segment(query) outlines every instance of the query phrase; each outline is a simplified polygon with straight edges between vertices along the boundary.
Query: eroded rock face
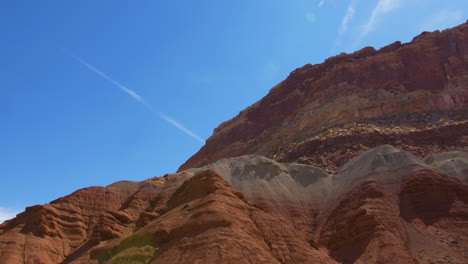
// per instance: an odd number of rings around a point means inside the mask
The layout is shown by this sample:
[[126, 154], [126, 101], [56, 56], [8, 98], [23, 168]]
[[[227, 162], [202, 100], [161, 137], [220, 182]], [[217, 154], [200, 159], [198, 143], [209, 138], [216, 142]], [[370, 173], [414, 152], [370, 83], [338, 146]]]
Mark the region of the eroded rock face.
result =
[[150, 259], [155, 263], [308, 263], [312, 258], [318, 263], [335, 263], [333, 259], [328, 256], [324, 250], [317, 250], [311, 247], [307, 241], [305, 234], [296, 229], [280, 215], [271, 212], [267, 212], [255, 207], [240, 193], [227, 184], [215, 171], [205, 170], [186, 181], [173, 194], [167, 204], [169, 212], [123, 240], [119, 240], [94, 250], [92, 254], [92, 259], [99, 259], [104, 262], [119, 259], [123, 259], [129, 248], [121, 245], [133, 245], [142, 241], [147, 241], [147, 246], [156, 246], [155, 253]]
[[[465, 165], [466, 152], [447, 152], [427, 157], [424, 161], [413, 155], [388, 145], [385, 145], [365, 152], [346, 163], [337, 174], [331, 175], [316, 167], [295, 163], [280, 163], [261, 156], [245, 156], [221, 160], [203, 167], [140, 182], [119, 182], [106, 187], [86, 188], [46, 205], [30, 207], [14, 219], [0, 225], [0, 263], [246, 263], [386, 263], [388, 259], [398, 256], [402, 263], [415, 263], [437, 261], [449, 261], [465, 264], [468, 260], [468, 186], [459, 179]], [[446, 162], [450, 162], [450, 169], [446, 169]]]
[[[447, 150], [466, 150], [468, 146], [467, 139], [467, 124], [459, 124], [460, 129], [444, 125], [446, 121], [465, 122], [468, 118], [468, 23], [441, 32], [423, 33], [407, 44], [395, 43], [378, 50], [368, 47], [351, 54], [343, 54], [327, 59], [321, 64], [304, 66], [292, 72], [288, 78], [272, 89], [267, 96], [218, 127], [202, 149], [180, 167], [180, 170], [206, 165], [222, 158], [232, 157], [249, 154], [258, 154], [281, 161], [298, 161], [319, 166], [333, 172], [348, 159], [368, 149], [384, 144], [398, 145], [407, 150], [423, 157], [431, 153]], [[311, 142], [310, 139], [336, 126], [341, 127], [354, 122], [360, 124], [373, 124], [380, 132], [371, 133], [365, 131], [361, 133], [356, 129], [347, 137], [334, 137], [328, 136], [326, 140], [318, 139]], [[355, 141], [359, 147], [355, 150], [341, 145]], [[406, 135], [408, 127], [414, 128], [419, 132]], [[418, 142], [421, 134], [425, 142]], [[438, 133], [439, 126], [443, 130], [443, 134]]]
[[[0, 263], [51, 263], [70, 262], [91, 248], [102, 242], [118, 238], [134, 230], [141, 214], [149, 207], [152, 202], [162, 198], [161, 191], [155, 186], [144, 185], [131, 195], [120, 192], [114, 188], [98, 187], [85, 188], [67, 196], [54, 201], [49, 204], [32, 206], [12, 220], [6, 222], [0, 226]], [[147, 193], [141, 197], [142, 191]]]

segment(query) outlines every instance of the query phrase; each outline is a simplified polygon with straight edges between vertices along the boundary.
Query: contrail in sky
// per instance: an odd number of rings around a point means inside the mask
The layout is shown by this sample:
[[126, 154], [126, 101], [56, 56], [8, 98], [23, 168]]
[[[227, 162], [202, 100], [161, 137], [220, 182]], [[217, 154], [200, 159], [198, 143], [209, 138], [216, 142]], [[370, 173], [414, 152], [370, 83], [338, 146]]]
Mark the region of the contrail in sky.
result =
[[189, 136], [202, 143], [205, 144], [205, 141], [197, 135], [185, 127], [177, 121], [171, 117], [164, 113], [154, 110], [152, 106], [146, 102], [143, 98], [134, 91], [130, 89], [113, 79], [78, 56], [72, 55], [75, 59], [83, 65], [103, 78], [107, 80], [126, 93], [138, 102], [145, 106], [150, 112], [172, 125]]

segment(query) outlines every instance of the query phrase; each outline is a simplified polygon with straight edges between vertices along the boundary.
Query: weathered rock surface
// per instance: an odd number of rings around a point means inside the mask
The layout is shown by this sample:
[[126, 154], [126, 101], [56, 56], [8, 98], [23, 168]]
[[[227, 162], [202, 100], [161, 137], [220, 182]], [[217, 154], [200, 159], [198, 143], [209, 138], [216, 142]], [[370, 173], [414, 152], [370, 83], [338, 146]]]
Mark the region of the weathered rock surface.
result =
[[[378, 50], [368, 47], [351, 54], [343, 54], [327, 59], [321, 64], [304, 66], [292, 72], [289, 77], [271, 90], [268, 95], [230, 120], [221, 124], [198, 153], [181, 166], [180, 170], [206, 165], [222, 158], [251, 154], [257, 154], [281, 161], [297, 161], [315, 165], [333, 172], [348, 159], [368, 149], [384, 144], [394, 145], [424, 157], [429, 154], [449, 150], [467, 150], [468, 145], [466, 121], [468, 117], [468, 23], [440, 32], [424, 33], [414, 38], [412, 42], [405, 44], [397, 42]], [[359, 127], [348, 128], [350, 135], [337, 132], [336, 137], [324, 134], [335, 127], [348, 126], [354, 124], [372, 124], [379, 131], [360, 131]], [[309, 140], [321, 133], [326, 140]], [[342, 145], [353, 142], [355, 149]], [[416, 130], [407, 135], [408, 128]]]
[[458, 178], [462, 183], [468, 184], [468, 153], [460, 151], [456, 151], [452, 152], [447, 152], [439, 153], [429, 156], [423, 160], [429, 165], [436, 168], [440, 171], [444, 173]]
[[468, 186], [459, 179], [466, 179], [466, 152], [447, 152], [427, 157], [424, 161], [413, 155], [387, 145], [364, 152], [346, 163], [336, 175], [330, 175], [317, 167], [295, 163], [280, 163], [261, 156], [244, 156], [220, 160], [206, 166], [139, 182], [119, 182], [106, 187], [86, 188], [46, 205], [30, 207], [14, 219], [0, 225], [0, 263], [285, 263], [387, 263], [387, 259], [398, 256], [402, 263], [429, 263], [434, 260], [467, 263], [468, 256]]

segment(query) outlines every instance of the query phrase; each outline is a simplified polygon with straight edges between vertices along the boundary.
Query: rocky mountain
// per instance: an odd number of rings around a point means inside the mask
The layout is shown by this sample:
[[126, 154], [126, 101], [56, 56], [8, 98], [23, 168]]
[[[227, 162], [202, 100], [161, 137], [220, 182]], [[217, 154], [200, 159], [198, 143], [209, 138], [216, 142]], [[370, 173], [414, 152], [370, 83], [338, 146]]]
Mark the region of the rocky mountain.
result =
[[0, 225], [0, 263], [312, 263], [468, 263], [468, 23], [441, 32], [423, 33], [408, 44], [395, 43], [381, 49], [365, 48], [352, 54], [342, 54], [317, 65], [308, 65], [296, 70], [284, 81], [273, 88], [267, 96], [217, 128], [207, 144], [175, 173], [138, 182], [120, 181], [105, 187], [93, 187], [82, 189], [48, 204], [31, 206], [15, 218]]
[[258, 154], [278, 161], [289, 162], [295, 161], [321, 167], [333, 172], [352, 157], [368, 149], [384, 144], [391, 144], [421, 157], [437, 152], [468, 147], [468, 126], [466, 122], [468, 115], [468, 25], [464, 24], [441, 32], [424, 32], [406, 44], [396, 42], [377, 50], [371, 47], [364, 48], [352, 54], [343, 54], [327, 59], [321, 64], [304, 66], [292, 72], [288, 78], [270, 90], [269, 94], [255, 104], [240, 112], [238, 116], [220, 125], [201, 150], [181, 166], [180, 170], [202, 166], [223, 158], [251, 154]]

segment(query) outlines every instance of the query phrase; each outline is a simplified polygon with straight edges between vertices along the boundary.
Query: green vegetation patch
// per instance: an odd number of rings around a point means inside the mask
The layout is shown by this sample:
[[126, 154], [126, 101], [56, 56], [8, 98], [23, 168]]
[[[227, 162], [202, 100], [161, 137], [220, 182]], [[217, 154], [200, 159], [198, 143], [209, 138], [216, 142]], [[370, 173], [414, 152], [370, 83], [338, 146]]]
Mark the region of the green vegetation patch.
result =
[[157, 250], [158, 249], [148, 245], [145, 246], [139, 247], [131, 247], [119, 253], [111, 258], [111, 263], [120, 264], [145, 264], [150, 263], [150, 262], [154, 257]]

